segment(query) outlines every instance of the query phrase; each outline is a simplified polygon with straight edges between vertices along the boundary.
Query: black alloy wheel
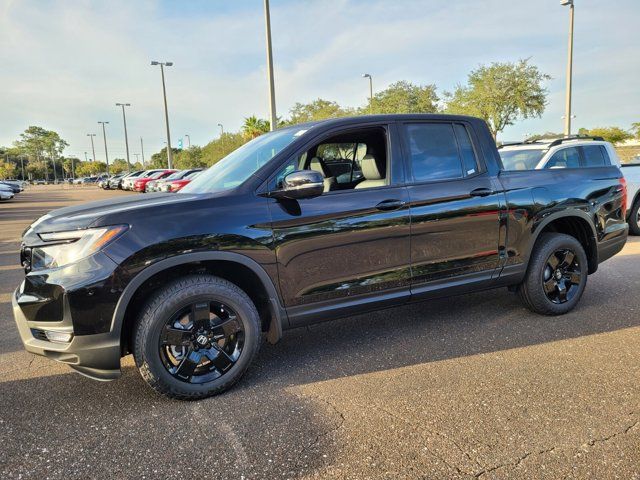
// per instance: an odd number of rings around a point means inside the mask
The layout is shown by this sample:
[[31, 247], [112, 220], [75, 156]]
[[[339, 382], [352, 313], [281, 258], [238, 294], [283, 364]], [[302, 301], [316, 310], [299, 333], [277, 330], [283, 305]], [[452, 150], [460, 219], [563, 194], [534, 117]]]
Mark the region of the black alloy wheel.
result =
[[588, 260], [583, 246], [575, 237], [560, 233], [552, 232], [544, 232], [539, 236], [530, 255], [526, 275], [517, 290], [524, 305], [533, 312], [545, 315], [562, 315], [572, 310], [578, 303], [586, 287], [588, 272]]
[[159, 340], [160, 355], [165, 368], [175, 378], [186, 383], [205, 383], [216, 379], [228, 372], [241, 355], [244, 345], [244, 329], [235, 312], [228, 306], [216, 301], [202, 301], [193, 303], [179, 310], [167, 323]]
[[256, 307], [246, 292], [227, 280], [207, 274], [191, 274], [169, 282], [154, 292], [143, 306], [133, 331], [132, 348], [136, 364], [145, 382], [158, 392], [169, 397], [185, 400], [198, 399], [221, 393], [229, 389], [243, 376], [258, 352], [261, 339], [261, 321]]
[[552, 254], [547, 260], [543, 275], [543, 287], [546, 295], [549, 300], [556, 304], [561, 304], [571, 300], [577, 292], [581, 282], [582, 272], [576, 253], [569, 249], [559, 249]]

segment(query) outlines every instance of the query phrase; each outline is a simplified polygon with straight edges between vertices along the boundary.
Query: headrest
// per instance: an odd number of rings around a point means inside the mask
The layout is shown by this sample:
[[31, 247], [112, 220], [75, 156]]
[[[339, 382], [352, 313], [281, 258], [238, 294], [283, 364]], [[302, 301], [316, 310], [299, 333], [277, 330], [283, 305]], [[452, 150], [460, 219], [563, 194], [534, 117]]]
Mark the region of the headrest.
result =
[[381, 175], [377, 165], [375, 157], [370, 154], [366, 154], [361, 161], [362, 172], [365, 179], [368, 180], [378, 180], [383, 178]]
[[325, 177], [327, 176], [321, 159], [317, 157], [313, 157], [310, 161], [309, 169], [310, 167], [310, 169], [320, 173]]

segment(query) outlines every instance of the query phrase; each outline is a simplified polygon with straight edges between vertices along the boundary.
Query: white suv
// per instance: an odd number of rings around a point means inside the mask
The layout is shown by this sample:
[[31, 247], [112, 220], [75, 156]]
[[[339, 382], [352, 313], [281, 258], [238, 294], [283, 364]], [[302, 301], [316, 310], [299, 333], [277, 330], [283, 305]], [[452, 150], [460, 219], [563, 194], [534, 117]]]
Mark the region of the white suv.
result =
[[[621, 166], [620, 160], [613, 146], [599, 137], [594, 137], [577, 135], [564, 138], [510, 143], [499, 147], [499, 152], [505, 170], [525, 170], [579, 168], [587, 168], [612, 165]], [[627, 218], [630, 228], [630, 232], [636, 235], [640, 235], [640, 165], [625, 165], [621, 170], [627, 184], [628, 199]]]

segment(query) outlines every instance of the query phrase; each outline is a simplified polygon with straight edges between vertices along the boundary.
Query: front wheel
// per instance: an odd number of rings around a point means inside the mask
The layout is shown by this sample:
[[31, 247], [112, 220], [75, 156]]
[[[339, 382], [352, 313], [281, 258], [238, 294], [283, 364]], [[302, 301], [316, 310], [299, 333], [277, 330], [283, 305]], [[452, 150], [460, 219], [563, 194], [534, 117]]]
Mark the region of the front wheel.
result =
[[203, 398], [223, 392], [235, 384], [248, 368], [259, 348], [261, 336], [259, 316], [255, 306], [245, 292], [227, 280], [207, 275], [192, 275], [175, 280], [154, 294], [143, 310], [134, 332], [134, 359], [144, 380], [158, 392], [173, 398], [186, 400]]
[[578, 303], [586, 286], [588, 271], [588, 263], [586, 255], [582, 246], [578, 240], [568, 235], [556, 233], [543, 233], [538, 239], [530, 258], [527, 273], [525, 278], [518, 288], [518, 293], [525, 306], [534, 312], [546, 315], [560, 315], [571, 311]]

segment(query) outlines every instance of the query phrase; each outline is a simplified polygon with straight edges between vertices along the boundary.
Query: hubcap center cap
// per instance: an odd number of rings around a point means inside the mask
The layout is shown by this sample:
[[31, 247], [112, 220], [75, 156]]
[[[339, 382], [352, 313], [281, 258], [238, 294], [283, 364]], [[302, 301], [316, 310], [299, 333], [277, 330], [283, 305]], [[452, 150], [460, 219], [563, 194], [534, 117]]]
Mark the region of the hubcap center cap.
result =
[[562, 272], [560, 270], [556, 270], [555, 274], [555, 278], [558, 280], [560, 280], [562, 277]]
[[201, 346], [205, 346], [208, 342], [209, 340], [207, 336], [203, 334], [199, 334], [196, 338], [196, 342]]

